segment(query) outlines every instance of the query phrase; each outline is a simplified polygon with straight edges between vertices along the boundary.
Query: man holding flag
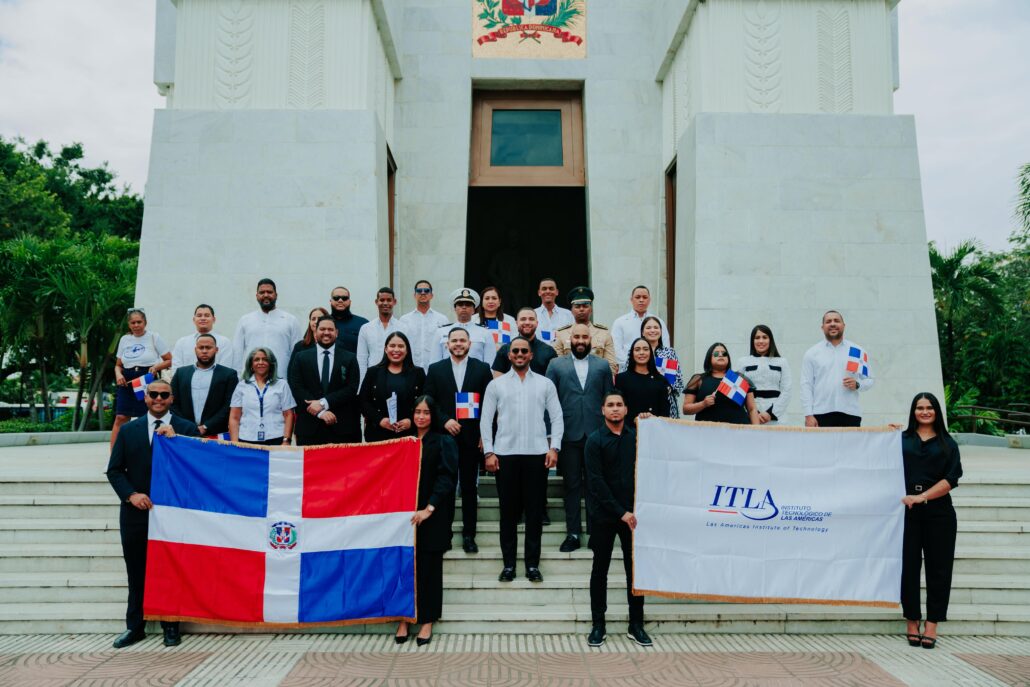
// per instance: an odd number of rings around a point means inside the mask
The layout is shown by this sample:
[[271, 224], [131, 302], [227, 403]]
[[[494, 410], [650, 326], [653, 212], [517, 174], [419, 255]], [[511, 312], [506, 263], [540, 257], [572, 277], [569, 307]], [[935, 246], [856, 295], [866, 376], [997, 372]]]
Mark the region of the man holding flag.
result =
[[[518, 311], [516, 320], [518, 335], [528, 340], [533, 354], [531, 369], [538, 374], [544, 375], [549, 364], [557, 356], [551, 344], [543, 341], [536, 336], [538, 324], [535, 309], [524, 307]], [[511, 370], [511, 364], [508, 353], [511, 345], [510, 340], [500, 347], [493, 362], [492, 369], [494, 378], [499, 377]]]
[[845, 324], [842, 314], [831, 309], [822, 316], [823, 341], [811, 347], [804, 355], [802, 364], [800, 397], [807, 427], [857, 427], [861, 425], [861, 413], [858, 395], [872, 388], [874, 382], [871, 372], [868, 354], [863, 348], [844, 338]]

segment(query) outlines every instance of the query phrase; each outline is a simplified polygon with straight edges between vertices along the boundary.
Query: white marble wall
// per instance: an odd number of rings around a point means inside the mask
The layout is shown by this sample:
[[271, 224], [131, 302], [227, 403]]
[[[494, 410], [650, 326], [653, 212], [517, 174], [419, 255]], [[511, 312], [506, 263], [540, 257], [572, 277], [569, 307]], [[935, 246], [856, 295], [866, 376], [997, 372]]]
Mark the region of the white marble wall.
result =
[[[869, 349], [878, 383], [862, 399], [866, 424], [903, 420], [912, 396], [921, 390], [942, 391], [914, 125], [912, 117], [896, 116], [698, 113], [678, 142], [677, 348], [696, 370], [700, 368], [705, 350], [714, 340], [727, 343], [733, 356], [746, 354], [751, 326], [762, 322], [772, 327], [781, 352], [789, 358], [797, 384], [803, 351], [821, 338], [820, 317], [826, 309], [839, 309], [846, 318], [848, 337]], [[788, 422], [801, 420], [796, 391]]]
[[369, 313], [376, 288], [388, 280], [385, 138], [374, 111], [210, 111], [162, 110], [155, 113], [135, 304], [146, 307], [151, 326], [170, 343], [192, 330], [192, 307], [203, 301], [216, 307], [217, 330], [231, 337], [238, 317], [256, 307], [254, 297], [257, 279], [268, 276], [278, 282], [280, 306], [303, 319], [312, 306], [328, 307], [330, 289], [339, 284], [350, 287], [357, 311]]

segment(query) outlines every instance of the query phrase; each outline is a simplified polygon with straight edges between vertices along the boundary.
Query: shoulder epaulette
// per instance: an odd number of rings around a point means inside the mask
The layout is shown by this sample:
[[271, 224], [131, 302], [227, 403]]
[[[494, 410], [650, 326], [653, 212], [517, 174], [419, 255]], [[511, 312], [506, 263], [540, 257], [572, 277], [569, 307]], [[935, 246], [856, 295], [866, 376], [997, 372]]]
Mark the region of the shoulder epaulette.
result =
[[569, 329], [574, 326], [574, 324], [570, 324], [568, 325], [562, 326], [555, 330], [557, 332], [563, 331], [567, 329]]
[[608, 330], [608, 329], [605, 325], [597, 323], [592, 323], [592, 326], [602, 330]]

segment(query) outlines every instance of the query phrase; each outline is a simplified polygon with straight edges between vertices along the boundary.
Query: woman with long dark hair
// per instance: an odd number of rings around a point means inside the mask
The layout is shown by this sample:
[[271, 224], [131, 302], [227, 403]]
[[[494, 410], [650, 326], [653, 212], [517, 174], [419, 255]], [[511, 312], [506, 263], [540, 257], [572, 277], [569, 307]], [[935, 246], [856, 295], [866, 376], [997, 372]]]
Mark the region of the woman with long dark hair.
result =
[[[359, 394], [362, 414], [365, 419], [365, 441], [381, 441], [415, 434], [412, 418], [415, 398], [421, 395], [425, 384], [425, 372], [414, 364], [410, 343], [406, 335], [400, 331], [393, 331], [385, 339], [383, 359], [367, 371], [361, 386]], [[390, 417], [388, 402], [392, 396], [396, 396], [396, 414], [393, 422]]]
[[[949, 491], [958, 486], [962, 471], [958, 445], [948, 432], [939, 400], [928, 391], [916, 395], [911, 404], [907, 427], [902, 434], [902, 441], [906, 494], [902, 501], [906, 507], [903, 546], [901, 592], [902, 611], [907, 621], [907, 638], [909, 645], [933, 650], [937, 641], [937, 624], [946, 620], [950, 594], [957, 528], [957, 519]], [[926, 563], [926, 619], [921, 632], [919, 625], [922, 618], [920, 600], [920, 571], [924, 558]]]
[[[443, 554], [451, 548], [458, 458], [457, 445], [449, 434], [442, 430], [443, 423], [432, 398], [423, 395], [415, 399], [412, 417], [417, 436], [422, 443], [421, 464], [417, 501], [417, 511], [410, 521], [418, 527], [415, 550], [417, 575], [416, 604], [416, 618], [421, 627], [415, 640], [420, 647], [431, 641], [433, 623], [440, 619], [442, 612], [443, 580]], [[400, 645], [408, 640], [408, 623], [401, 621], [394, 639]]]
[[291, 357], [291, 362], [296, 354], [304, 350], [314, 347], [316, 344], [314, 336], [317, 326], [319, 318], [331, 316], [328, 310], [322, 307], [315, 307], [309, 312], [308, 319], [308, 325], [303, 338], [294, 345]]
[[789, 405], [792, 389], [791, 370], [788, 362], [778, 351], [772, 331], [767, 325], [759, 324], [752, 329], [750, 337], [750, 354], [740, 359], [738, 363], [738, 370], [744, 374], [751, 383], [759, 418], [760, 424], [776, 424], [785, 414]]
[[654, 350], [645, 338], [639, 337], [632, 342], [629, 349], [628, 369], [616, 376], [615, 385], [624, 397], [627, 407], [626, 424], [631, 427], [637, 417], [644, 418], [653, 416], [668, 417], [670, 413], [669, 402], [670, 383], [656, 368]]
[[719, 342], [715, 342], [707, 351], [703, 367], [703, 373], [695, 374], [688, 383], [685, 390], [683, 410], [684, 414], [695, 416], [695, 420], [739, 424], [760, 424], [753, 391], [748, 390], [743, 404], [738, 404], [727, 395], [718, 391], [728, 371], [732, 370], [732, 363], [727, 347]]
[[654, 316], [645, 316], [641, 322], [641, 331], [640, 336], [649, 343], [653, 351], [657, 371], [663, 375], [669, 384], [668, 393], [670, 408], [669, 417], [679, 418], [679, 402], [678, 398], [684, 388], [684, 382], [677, 352], [673, 347], [662, 345], [662, 336], [663, 330], [661, 320]]
[[[477, 324], [489, 330], [495, 344], [495, 351], [518, 335], [517, 324], [515, 318], [504, 313], [502, 297], [498, 288], [494, 286], [488, 286], [481, 290]], [[504, 340], [502, 329], [506, 324], [508, 341]]]

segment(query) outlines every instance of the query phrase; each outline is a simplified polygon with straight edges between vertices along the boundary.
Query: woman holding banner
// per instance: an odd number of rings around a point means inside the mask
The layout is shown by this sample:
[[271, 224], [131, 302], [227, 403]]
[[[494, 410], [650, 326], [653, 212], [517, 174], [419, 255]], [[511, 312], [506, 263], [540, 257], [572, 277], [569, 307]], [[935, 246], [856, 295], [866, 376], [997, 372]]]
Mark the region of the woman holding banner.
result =
[[646, 339], [642, 337], [634, 340], [630, 347], [628, 369], [615, 377], [615, 385], [624, 397], [627, 408], [626, 422], [627, 426], [634, 426], [636, 417], [670, 417], [669, 396], [670, 383], [656, 368], [654, 351]]
[[[394, 331], [387, 336], [384, 346], [384, 355], [380, 362], [367, 370], [359, 394], [361, 410], [365, 420], [365, 442], [382, 441], [415, 434], [412, 417], [416, 397], [421, 396], [425, 383], [425, 371], [414, 364], [408, 337], [400, 331]], [[391, 418], [391, 404], [393, 411]]]
[[662, 346], [662, 323], [656, 316], [646, 316], [641, 323], [641, 337], [646, 340], [651, 347], [655, 358], [656, 369], [662, 374], [669, 383], [668, 394], [670, 407], [669, 418], [679, 418], [679, 395], [683, 392], [684, 386], [682, 374], [677, 353], [671, 346]]
[[[938, 623], [946, 620], [951, 584], [958, 521], [949, 492], [958, 486], [962, 471], [958, 446], [947, 430], [939, 401], [932, 393], [922, 392], [913, 399], [906, 430], [902, 433], [902, 441], [906, 494], [902, 501], [906, 507], [902, 562], [901, 601], [904, 616], [907, 620], [907, 638], [909, 645], [932, 649], [936, 646]], [[920, 603], [920, 570], [924, 558], [926, 563], [926, 619], [921, 633], [919, 626], [922, 617]]]
[[684, 395], [683, 413], [689, 415], [694, 415], [696, 421], [723, 422], [733, 424], [760, 424], [758, 413], [750, 383], [744, 375], [733, 373], [731, 359], [726, 345], [716, 342], [708, 349], [704, 363], [704, 372], [693, 376], [688, 383]]
[[[442, 430], [442, 422], [432, 398], [423, 395], [416, 399], [413, 412], [413, 422], [422, 445], [421, 462], [416, 511], [410, 521], [418, 527], [415, 554], [416, 576], [417, 622], [422, 625], [416, 639], [417, 645], [422, 646], [431, 642], [432, 626], [442, 615], [443, 580], [443, 555], [451, 546], [458, 459], [457, 446], [451, 436]], [[401, 621], [395, 636], [395, 643], [402, 644], [408, 640], [408, 623]]]
[[792, 388], [790, 367], [787, 360], [779, 355], [771, 329], [762, 323], [753, 328], [750, 337], [750, 354], [740, 360], [738, 366], [741, 371], [753, 385], [753, 392], [761, 424], [776, 424], [785, 414], [790, 401]]

